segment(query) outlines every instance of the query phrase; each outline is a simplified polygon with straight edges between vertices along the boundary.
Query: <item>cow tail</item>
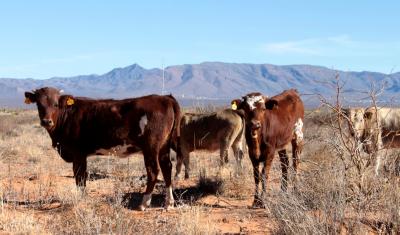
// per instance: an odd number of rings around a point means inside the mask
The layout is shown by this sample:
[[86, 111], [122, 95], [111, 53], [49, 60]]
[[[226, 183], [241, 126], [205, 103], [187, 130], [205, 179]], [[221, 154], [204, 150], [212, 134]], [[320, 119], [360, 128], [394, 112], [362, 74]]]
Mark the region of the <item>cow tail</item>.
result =
[[180, 139], [181, 135], [180, 136], [181, 127], [180, 129], [181, 115], [180, 107], [179, 105], [175, 98], [171, 95], [169, 96], [173, 99], [174, 121], [172, 135], [172, 145], [176, 152], [177, 159], [181, 157], [182, 157], [181, 147], [181, 143]]

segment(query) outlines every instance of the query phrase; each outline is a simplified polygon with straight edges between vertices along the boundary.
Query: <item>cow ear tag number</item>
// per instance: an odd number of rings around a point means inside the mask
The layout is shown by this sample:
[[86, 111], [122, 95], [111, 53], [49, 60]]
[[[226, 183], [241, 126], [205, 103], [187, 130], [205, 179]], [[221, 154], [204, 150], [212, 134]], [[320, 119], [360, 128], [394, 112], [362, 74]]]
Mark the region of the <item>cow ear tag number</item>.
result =
[[73, 105], [75, 101], [74, 100], [73, 98], [69, 97], [66, 102], [67, 105], [69, 106]]
[[232, 110], [236, 110], [237, 109], [237, 105], [236, 102], [233, 102], [231, 106]]

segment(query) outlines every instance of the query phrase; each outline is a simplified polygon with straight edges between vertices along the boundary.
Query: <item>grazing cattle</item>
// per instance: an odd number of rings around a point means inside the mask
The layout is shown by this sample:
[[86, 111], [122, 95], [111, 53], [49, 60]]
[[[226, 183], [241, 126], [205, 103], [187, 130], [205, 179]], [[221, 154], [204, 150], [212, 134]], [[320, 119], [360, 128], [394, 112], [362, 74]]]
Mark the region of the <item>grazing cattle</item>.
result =
[[[259, 93], [251, 93], [243, 97], [242, 100], [233, 100], [232, 104], [245, 111], [246, 129], [246, 139], [249, 150], [249, 156], [253, 166], [255, 185], [255, 192], [253, 205], [254, 207], [262, 205], [262, 199], [266, 191], [266, 185], [270, 168], [276, 151], [278, 151], [281, 163], [282, 171], [282, 176], [281, 189], [287, 191], [288, 171], [289, 160], [286, 151], [287, 145], [292, 144], [293, 162], [293, 167], [296, 175], [298, 162], [298, 158], [303, 146], [303, 131], [304, 105], [296, 90], [291, 90], [287, 90], [271, 98], [267, 98]], [[262, 193], [260, 198], [258, 187], [260, 179], [262, 180]], [[264, 164], [260, 175], [259, 167], [260, 163]]]
[[[379, 171], [382, 158], [381, 153], [380, 155], [379, 150], [383, 149], [400, 148], [400, 109], [396, 108], [378, 107], [370, 107], [363, 110], [363, 119], [354, 119], [349, 117], [352, 126], [357, 127], [359, 137], [359, 141], [361, 141], [364, 151], [369, 154], [374, 154], [376, 158], [375, 170], [375, 174], [379, 176]], [[345, 114], [349, 115], [350, 111]]]
[[243, 146], [245, 122], [239, 111], [236, 111], [229, 109], [224, 110], [208, 114], [184, 114], [180, 122], [181, 126], [180, 135], [181, 135], [180, 142], [182, 156], [177, 158], [176, 173], [176, 179], [181, 171], [182, 161], [185, 166], [185, 178], [189, 178], [189, 173], [190, 169], [189, 164], [189, 157], [190, 153], [196, 150], [204, 150], [213, 151], [220, 150], [220, 156], [221, 166], [224, 162], [228, 162], [228, 151], [231, 146], [238, 164], [241, 165], [241, 160], [243, 156]]
[[[46, 87], [30, 92], [25, 92], [26, 103], [36, 103], [38, 110], [41, 125], [46, 129], [52, 140], [52, 145], [57, 148], [60, 155], [65, 161], [73, 163], [73, 171], [77, 187], [85, 187], [87, 176], [87, 155], [103, 154], [125, 156], [141, 150], [143, 154], [147, 173], [147, 186], [140, 209], [143, 210], [150, 205], [152, 192], [155, 185], [160, 168], [164, 178], [167, 189], [165, 207], [173, 206], [174, 201], [172, 193], [171, 178], [172, 165], [169, 156], [171, 140], [179, 138], [180, 108], [176, 100], [171, 96], [164, 96], [152, 95], [136, 98], [120, 100], [98, 100], [86, 98], [74, 97], [70, 95], [61, 95], [58, 89]], [[179, 140], [175, 142], [179, 144]]]

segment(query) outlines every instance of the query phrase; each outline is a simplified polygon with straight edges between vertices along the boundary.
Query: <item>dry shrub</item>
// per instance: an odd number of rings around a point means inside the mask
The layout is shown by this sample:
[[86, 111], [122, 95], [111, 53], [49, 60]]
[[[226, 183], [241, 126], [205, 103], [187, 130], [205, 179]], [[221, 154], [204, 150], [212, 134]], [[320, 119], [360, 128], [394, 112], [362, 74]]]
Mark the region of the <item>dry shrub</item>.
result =
[[[266, 205], [268, 210], [277, 221], [282, 234], [334, 234], [346, 232], [352, 234], [363, 234], [372, 232], [394, 234], [400, 233], [400, 189], [397, 170], [399, 161], [396, 153], [387, 166], [387, 174], [376, 176], [373, 169], [375, 160], [372, 156], [361, 151], [359, 147], [359, 141], [356, 136], [350, 136], [346, 124], [346, 117], [342, 111], [341, 96], [342, 84], [338, 78], [334, 88], [338, 92], [332, 102], [321, 96], [321, 101], [328, 111], [307, 114], [310, 120], [306, 122], [306, 134], [307, 146], [304, 155], [308, 157], [301, 165], [302, 170], [297, 185], [297, 190], [287, 193], [273, 192], [273, 197], [267, 198]], [[371, 103], [376, 106], [376, 91], [370, 91]]]

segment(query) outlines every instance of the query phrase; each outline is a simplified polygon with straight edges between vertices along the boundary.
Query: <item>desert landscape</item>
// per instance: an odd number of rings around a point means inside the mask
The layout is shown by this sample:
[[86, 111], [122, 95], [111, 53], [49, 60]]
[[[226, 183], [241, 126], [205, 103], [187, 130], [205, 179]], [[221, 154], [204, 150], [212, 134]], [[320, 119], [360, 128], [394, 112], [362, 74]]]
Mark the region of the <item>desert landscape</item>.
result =
[[216, 234], [275, 234], [279, 235], [328, 234], [400, 234], [400, 43], [399, 18], [400, 1], [227, 1], [162, 1], [158, 0], [136, 1], [59, 1], [37, 0], [33, 1], [2, 1], [0, 7], [0, 234], [168, 234], [191, 235]]
[[[357, 165], [346, 152], [340, 152], [341, 146], [333, 112], [326, 108], [306, 111], [305, 124], [305, 146], [301, 156], [296, 190], [290, 181], [288, 193], [280, 191], [281, 172], [278, 157], [274, 160], [265, 200], [265, 208], [251, 208], [254, 186], [251, 164], [246, 152], [243, 167], [239, 169], [230, 151], [228, 164], [220, 168], [218, 152], [195, 152], [191, 154], [191, 177], [185, 181], [182, 176], [174, 183], [175, 208], [167, 211], [163, 209], [165, 191], [161, 174], [158, 179], [151, 207], [143, 212], [137, 210], [146, 184], [146, 175], [142, 154], [135, 154], [127, 159], [113, 156], [93, 156], [88, 159], [89, 180], [84, 194], [77, 190], [72, 171], [72, 165], [63, 161], [51, 146], [51, 141], [44, 128], [40, 126], [37, 111], [2, 109], [0, 115], [0, 155], [1, 159], [0, 192], [0, 229], [1, 233], [38, 234], [229, 234], [365, 234], [399, 233], [400, 223], [399, 207], [400, 195], [398, 165], [400, 160], [397, 151], [386, 150], [383, 176], [375, 177], [372, 166], [363, 168], [360, 176], [355, 169]], [[195, 107], [196, 112], [210, 112], [222, 107]]]

